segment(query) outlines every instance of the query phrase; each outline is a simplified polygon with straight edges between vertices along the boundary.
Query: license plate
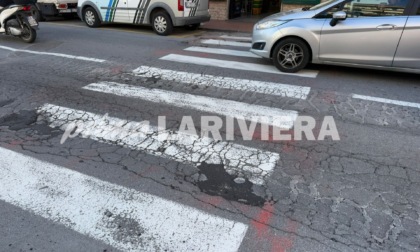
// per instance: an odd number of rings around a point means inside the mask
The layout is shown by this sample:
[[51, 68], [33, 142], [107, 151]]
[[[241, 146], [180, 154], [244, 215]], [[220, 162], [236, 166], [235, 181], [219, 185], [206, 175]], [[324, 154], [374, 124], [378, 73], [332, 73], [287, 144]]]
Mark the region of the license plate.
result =
[[194, 2], [186, 1], [185, 3], [185, 7], [188, 8], [194, 8], [198, 5]]
[[27, 19], [31, 27], [32, 26], [38, 26], [38, 22], [31, 16], [28, 16]]

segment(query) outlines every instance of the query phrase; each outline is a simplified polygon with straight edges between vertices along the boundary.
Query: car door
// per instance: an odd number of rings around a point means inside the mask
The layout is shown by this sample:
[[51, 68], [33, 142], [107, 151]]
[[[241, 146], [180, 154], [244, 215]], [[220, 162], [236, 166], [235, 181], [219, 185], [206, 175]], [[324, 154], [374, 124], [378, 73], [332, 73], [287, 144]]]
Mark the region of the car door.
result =
[[420, 44], [419, 40], [420, 36], [420, 0], [418, 0], [414, 3], [412, 15], [410, 15], [408, 19], [399, 44], [393, 63], [392, 67], [399, 67], [420, 69]]
[[101, 6], [101, 11], [104, 18], [103, 21], [108, 22], [129, 23], [128, 6], [128, 0], [110, 0], [106, 2], [102, 1], [107, 5], [105, 6]]
[[[320, 41], [320, 51], [319, 56], [320, 60], [325, 61], [356, 64], [360, 64], [384, 66], [391, 66], [402, 32], [408, 17], [406, 14], [404, 4], [392, 4], [383, 2], [383, 0], [352, 0], [346, 2], [342, 5], [343, 11], [347, 12], [347, 18], [338, 22], [335, 26], [330, 26], [330, 19], [325, 22], [321, 32]], [[388, 0], [391, 2], [396, 0]]]

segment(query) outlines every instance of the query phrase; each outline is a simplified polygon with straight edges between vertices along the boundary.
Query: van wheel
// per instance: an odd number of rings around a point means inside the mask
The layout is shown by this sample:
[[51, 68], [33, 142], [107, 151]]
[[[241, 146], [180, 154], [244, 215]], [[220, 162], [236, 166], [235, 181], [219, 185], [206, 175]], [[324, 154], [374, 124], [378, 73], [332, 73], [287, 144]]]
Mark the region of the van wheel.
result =
[[185, 29], [191, 31], [197, 30], [199, 28], [200, 24], [201, 23], [199, 23], [195, 24], [185, 25]]
[[152, 21], [153, 30], [159, 35], [164, 36], [166, 36], [172, 33], [173, 29], [173, 25], [171, 20], [169, 16], [166, 12], [162, 11], [158, 11], [153, 14]]
[[279, 42], [275, 48], [273, 52], [273, 58], [274, 64], [279, 71], [290, 73], [294, 73], [299, 71], [304, 68], [308, 64], [310, 56], [310, 52], [307, 45], [300, 39], [294, 38], [289, 38]]
[[88, 27], [94, 28], [95, 27], [99, 27], [100, 25], [100, 21], [98, 15], [95, 10], [91, 7], [87, 7], [83, 12], [83, 19]]

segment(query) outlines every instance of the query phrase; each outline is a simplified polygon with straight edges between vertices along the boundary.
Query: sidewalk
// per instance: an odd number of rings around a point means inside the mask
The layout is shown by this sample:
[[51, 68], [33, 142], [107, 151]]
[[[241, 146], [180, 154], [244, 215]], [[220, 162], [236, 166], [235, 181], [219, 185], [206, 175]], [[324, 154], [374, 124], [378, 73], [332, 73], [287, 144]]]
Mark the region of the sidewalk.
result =
[[240, 19], [228, 20], [211, 20], [208, 22], [203, 23], [200, 27], [202, 29], [209, 30], [222, 31], [241, 32], [248, 33], [252, 33], [253, 28], [254, 24], [259, 20], [255, 18], [238, 18]]

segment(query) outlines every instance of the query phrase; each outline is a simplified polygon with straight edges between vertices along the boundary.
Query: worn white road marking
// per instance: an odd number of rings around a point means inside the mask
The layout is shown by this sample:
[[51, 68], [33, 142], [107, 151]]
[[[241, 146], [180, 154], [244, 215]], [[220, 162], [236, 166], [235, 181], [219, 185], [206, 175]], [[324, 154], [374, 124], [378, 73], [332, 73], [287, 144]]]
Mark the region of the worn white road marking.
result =
[[280, 157], [278, 153], [273, 153], [223, 141], [217, 141], [208, 137], [200, 137], [181, 132], [161, 129], [155, 126], [148, 126], [141, 122], [131, 122], [117, 118], [100, 115], [88, 112], [49, 104], [46, 104], [38, 109], [38, 113], [48, 121], [51, 127], [59, 127], [63, 130], [72, 130], [76, 124], [78, 126], [75, 135], [85, 138], [89, 138], [98, 141], [118, 145], [132, 149], [145, 151], [149, 154], [174, 160], [181, 163], [190, 164], [197, 166], [204, 162], [211, 164], [223, 164], [226, 171], [230, 174], [248, 178], [252, 183], [259, 184], [264, 184], [274, 169]]
[[312, 70], [302, 70], [297, 73], [287, 73], [279, 71], [275, 66], [271, 65], [267, 65], [251, 63], [246, 63], [235, 61], [231, 61], [215, 59], [198, 57], [181, 55], [177, 54], [170, 54], [160, 58], [162, 60], [172, 61], [177, 62], [193, 64], [199, 65], [216, 67], [223, 68], [234, 69], [246, 71], [250, 71], [270, 73], [275, 74], [296, 76], [301, 77], [316, 78], [318, 71]]
[[[249, 121], [253, 121], [258, 123], [262, 122], [266, 124], [284, 129], [289, 129], [293, 127], [293, 124], [299, 114], [296, 111], [273, 108], [234, 101], [189, 94], [157, 89], [153, 89], [111, 82], [100, 82], [87, 85], [83, 89], [112, 94], [127, 97], [136, 98], [153, 102], [171, 105], [177, 107], [192, 109], [221, 115], [233, 118], [243, 118]], [[285, 120], [275, 120], [275, 117], [281, 117]]]
[[192, 46], [194, 47], [189, 47], [183, 50], [189, 51], [200, 52], [206, 53], [233, 56], [245, 57], [256, 58], [261, 58], [261, 57], [248, 51], [233, 50], [225, 49], [214, 48], [206, 47], [200, 47]]
[[248, 41], [252, 41], [252, 37], [247, 37], [235, 36], [224, 35], [220, 36], [220, 38], [225, 39], [237, 40]]
[[107, 60], [92, 58], [80, 56], [77, 56], [65, 54], [57, 53], [46, 52], [32, 51], [32, 50], [16, 49], [11, 47], [1, 46], [0, 45], [0, 49], [9, 50], [9, 51], [18, 52], [30, 53], [31, 54], [44, 55], [60, 57], [72, 59], [87, 61], [102, 63], [106, 61]]
[[136, 76], [147, 77], [147, 78], [154, 77], [166, 80], [178, 82], [195, 85], [218, 87], [219, 88], [232, 89], [271, 95], [301, 99], [306, 99], [310, 91], [310, 87], [298, 86], [277, 83], [257, 81], [245, 79], [239, 79], [224, 77], [191, 73], [188, 72], [176, 71], [145, 66], [141, 66], [133, 71]]
[[202, 41], [200, 42], [204, 44], [216, 45], [227, 46], [242, 47], [251, 48], [252, 43], [246, 42], [229, 41], [223, 40], [209, 39], [200, 40]]
[[194, 208], [145, 193], [107, 182], [58, 166], [2, 148], [0, 148], [0, 199], [9, 203], [53, 221], [61, 224], [82, 234], [102, 241], [120, 250], [129, 251], [237, 251], [247, 231], [247, 225], [209, 214]]
[[354, 94], [353, 93], [352, 98], [365, 100], [370, 101], [378, 102], [383, 103], [392, 104], [402, 106], [418, 108], [420, 109], [420, 103], [405, 102], [405, 101], [394, 100], [376, 97]]

